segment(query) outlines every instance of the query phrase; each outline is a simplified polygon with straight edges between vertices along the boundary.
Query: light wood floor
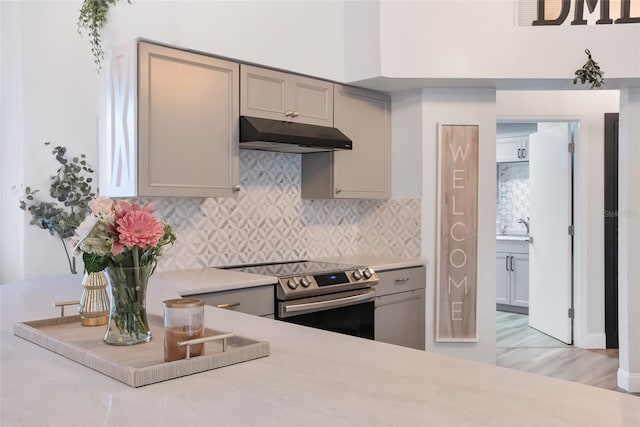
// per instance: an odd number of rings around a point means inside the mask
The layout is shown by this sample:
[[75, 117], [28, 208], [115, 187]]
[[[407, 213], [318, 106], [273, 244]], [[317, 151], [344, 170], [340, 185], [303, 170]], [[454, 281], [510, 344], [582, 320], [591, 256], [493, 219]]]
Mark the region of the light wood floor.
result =
[[496, 364], [500, 366], [591, 385], [608, 389], [622, 391], [617, 388], [618, 350], [609, 349], [605, 350], [584, 350], [563, 343], [528, 326], [528, 315], [517, 314], [497, 311], [496, 316]]

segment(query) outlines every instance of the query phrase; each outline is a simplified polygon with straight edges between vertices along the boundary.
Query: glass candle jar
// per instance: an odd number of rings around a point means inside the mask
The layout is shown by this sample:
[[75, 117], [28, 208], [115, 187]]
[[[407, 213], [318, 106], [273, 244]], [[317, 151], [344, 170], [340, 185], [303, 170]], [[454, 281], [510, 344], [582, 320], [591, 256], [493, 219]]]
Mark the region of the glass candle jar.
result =
[[[203, 337], [204, 331], [204, 301], [199, 299], [191, 298], [178, 298], [164, 301], [164, 358], [165, 362], [185, 359], [187, 346], [178, 347], [178, 342], [186, 341], [197, 338]], [[203, 355], [204, 351], [204, 344], [198, 344], [196, 345], [191, 345], [190, 353], [191, 357]]]

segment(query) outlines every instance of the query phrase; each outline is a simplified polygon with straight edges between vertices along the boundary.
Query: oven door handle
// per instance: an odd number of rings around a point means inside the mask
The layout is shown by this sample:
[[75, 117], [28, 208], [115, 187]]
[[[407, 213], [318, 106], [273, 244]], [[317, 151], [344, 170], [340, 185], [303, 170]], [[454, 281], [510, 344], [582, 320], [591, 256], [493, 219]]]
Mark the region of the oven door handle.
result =
[[368, 290], [364, 293], [347, 297], [315, 302], [285, 305], [284, 308], [285, 313], [289, 313], [303, 311], [336, 308], [351, 305], [357, 303], [373, 301], [375, 298], [375, 290]]

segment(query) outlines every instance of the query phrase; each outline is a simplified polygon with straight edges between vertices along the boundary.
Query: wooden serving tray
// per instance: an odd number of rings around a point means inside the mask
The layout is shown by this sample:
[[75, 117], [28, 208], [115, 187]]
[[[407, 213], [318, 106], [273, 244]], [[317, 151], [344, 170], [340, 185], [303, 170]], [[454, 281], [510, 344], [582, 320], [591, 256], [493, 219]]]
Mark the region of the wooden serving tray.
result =
[[[148, 315], [148, 319], [153, 338], [149, 343], [127, 346], [116, 346], [105, 344], [103, 338], [106, 327], [85, 327], [80, 324], [80, 315], [14, 323], [14, 335], [18, 336], [131, 386], [138, 387], [197, 373], [268, 356], [270, 351], [269, 342], [257, 341], [239, 336], [234, 336], [226, 339], [226, 351], [223, 352], [223, 341], [206, 342], [204, 355], [183, 360], [164, 362], [164, 334], [163, 321], [160, 316]], [[205, 329], [205, 336], [218, 335], [224, 333], [211, 329]]]

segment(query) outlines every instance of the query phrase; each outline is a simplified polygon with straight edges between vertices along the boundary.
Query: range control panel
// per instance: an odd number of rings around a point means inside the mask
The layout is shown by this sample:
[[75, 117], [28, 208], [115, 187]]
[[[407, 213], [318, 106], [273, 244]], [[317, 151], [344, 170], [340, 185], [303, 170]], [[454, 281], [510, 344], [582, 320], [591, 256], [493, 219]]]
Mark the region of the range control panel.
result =
[[368, 287], [375, 285], [379, 280], [377, 275], [373, 269], [369, 267], [356, 267], [351, 269], [342, 271], [307, 274], [279, 277], [278, 298], [282, 300], [294, 298], [332, 293]]

